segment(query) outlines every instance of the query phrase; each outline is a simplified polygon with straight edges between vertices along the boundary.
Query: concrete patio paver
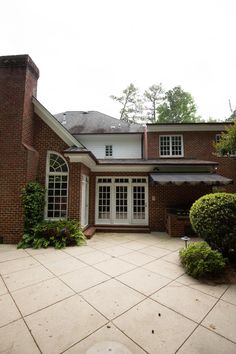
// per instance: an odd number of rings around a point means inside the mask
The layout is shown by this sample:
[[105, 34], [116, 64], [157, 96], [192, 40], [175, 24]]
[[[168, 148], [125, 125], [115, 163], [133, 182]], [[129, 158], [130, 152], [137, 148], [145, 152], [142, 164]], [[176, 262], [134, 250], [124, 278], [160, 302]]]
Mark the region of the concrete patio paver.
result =
[[199, 323], [208, 313], [213, 307], [216, 303], [217, 299], [203, 293], [199, 291], [188, 287], [175, 281], [162, 288], [150, 297], [159, 303], [160, 303], [189, 318]]
[[112, 258], [108, 260], [94, 265], [96, 268], [113, 277], [117, 276], [130, 270], [135, 268], [135, 266], [131, 264], [116, 258]]
[[46, 354], [58, 354], [101, 327], [108, 322], [108, 321], [91, 306], [78, 295], [72, 297], [64, 300], [49, 307], [39, 311], [31, 315], [25, 317], [26, 322], [41, 350]]
[[228, 287], [228, 285], [226, 284], [218, 284], [204, 283], [187, 275], [188, 274], [185, 274], [178, 278], [178, 282], [188, 286], [194, 289], [201, 291], [206, 294], [210, 295], [217, 298], [220, 298], [224, 293]]
[[27, 269], [8, 274], [3, 276], [3, 280], [4, 280], [9, 290], [12, 291], [17, 290], [24, 287], [35, 284], [41, 281], [54, 277], [55, 276], [44, 267], [42, 266], [38, 266], [36, 267]]
[[21, 318], [21, 315], [11, 297], [9, 294], [5, 294], [0, 296], [0, 327], [5, 325], [11, 322]]
[[132, 289], [114, 279], [112, 279], [105, 282], [83, 292], [80, 295], [90, 304], [107, 318], [111, 320], [127, 310], [141, 301], [145, 298], [144, 296]]
[[81, 353], [92, 354], [96, 353], [107, 354], [113, 353], [118, 354], [145, 354], [146, 352], [144, 351], [137, 345], [119, 330], [113, 325], [110, 323], [103, 327], [88, 337], [65, 352], [65, 354], [76, 354]]
[[201, 326], [199, 326], [190, 337], [177, 352], [179, 354], [208, 354], [212, 353], [217, 354], [236, 354], [236, 344], [231, 342]]
[[84, 247], [68, 247], [62, 250], [55, 250], [54, 248], [17, 250], [15, 245], [0, 245], [0, 352], [18, 354], [78, 354], [112, 353], [121, 354], [169, 354], [179, 353], [184, 354], [207, 354], [236, 353], [236, 285], [224, 284], [207, 284], [189, 277], [185, 272], [179, 260], [179, 249], [184, 246], [181, 240], [169, 237], [166, 233], [139, 234], [121, 233], [98, 233]]
[[3, 275], [15, 272], [26, 269], [29, 269], [33, 267], [38, 266], [40, 265], [38, 261], [32, 258], [27, 256], [26, 258], [21, 258], [4, 262], [0, 262], [0, 274]]
[[12, 354], [41, 354], [35, 342], [23, 320], [19, 320], [9, 324], [1, 328], [0, 329], [0, 347], [1, 353]]
[[2, 279], [1, 278], [0, 276], [0, 295], [3, 295], [8, 293], [8, 291]]
[[159, 260], [154, 261], [143, 266], [146, 269], [174, 280], [175, 279], [184, 274], [184, 270], [182, 266], [177, 265], [161, 259], [157, 259]]
[[59, 301], [71, 296], [76, 293], [63, 283], [63, 282], [56, 278], [50, 279], [31, 286], [12, 292], [12, 295], [18, 307], [23, 315], [25, 316], [42, 309]]
[[71, 288], [76, 292], [80, 292], [103, 282], [110, 279], [111, 278], [107, 275], [92, 267], [88, 266], [87, 267], [60, 276], [60, 279]]
[[102, 262], [106, 260], [111, 258], [111, 256], [103, 252], [99, 251], [96, 251], [94, 248], [93, 252], [86, 253], [81, 255], [78, 255], [75, 257], [82, 261], [86, 263], [86, 264], [93, 265], [97, 263]]
[[231, 285], [224, 294], [223, 293], [222, 300], [223, 300], [230, 303], [234, 305], [236, 305], [236, 284], [232, 285]]
[[121, 256], [119, 256], [119, 259], [123, 260], [127, 262], [137, 266], [141, 266], [145, 264], [155, 260], [155, 257], [151, 256], [135, 251]]
[[150, 295], [164, 286], [170, 282], [170, 279], [142, 268], [138, 268], [131, 271], [122, 275], [117, 277], [118, 280], [136, 290], [147, 296]]
[[236, 307], [233, 305], [224, 301], [220, 300], [204, 320], [203, 319], [202, 325], [215, 332], [236, 343]]
[[149, 353], [153, 353], [173, 354], [191, 333], [197, 325], [192, 321], [161, 305], [150, 299], [146, 299], [141, 303], [114, 320], [114, 324], [137, 343], [145, 350]]

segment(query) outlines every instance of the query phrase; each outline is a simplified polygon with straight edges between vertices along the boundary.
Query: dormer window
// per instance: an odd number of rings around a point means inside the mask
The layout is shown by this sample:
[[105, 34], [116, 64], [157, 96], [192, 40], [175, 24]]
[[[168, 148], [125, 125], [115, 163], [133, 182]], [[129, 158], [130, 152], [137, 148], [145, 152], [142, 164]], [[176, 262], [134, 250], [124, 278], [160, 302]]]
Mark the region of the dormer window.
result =
[[159, 145], [160, 157], [183, 157], [183, 136], [181, 135], [160, 135], [159, 141]]
[[105, 157], [112, 157], [113, 155], [113, 149], [112, 145], [106, 145], [105, 148]]

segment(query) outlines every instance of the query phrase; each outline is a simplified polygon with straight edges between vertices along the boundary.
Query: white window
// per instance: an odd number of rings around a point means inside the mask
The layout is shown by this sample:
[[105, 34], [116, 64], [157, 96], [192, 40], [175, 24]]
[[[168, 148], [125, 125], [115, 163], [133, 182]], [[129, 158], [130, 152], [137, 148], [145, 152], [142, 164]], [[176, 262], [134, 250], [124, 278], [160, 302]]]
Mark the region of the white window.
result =
[[215, 137], [215, 142], [218, 143], [219, 143], [219, 142], [221, 138], [221, 134], [216, 134]]
[[159, 144], [160, 156], [163, 157], [183, 157], [183, 136], [181, 135], [161, 135], [159, 139]]
[[105, 148], [105, 156], [108, 157], [112, 157], [113, 155], [113, 149], [112, 145], [106, 145]]
[[47, 193], [46, 214], [46, 218], [52, 219], [64, 218], [67, 216], [68, 194], [68, 167], [67, 163], [62, 156], [54, 152], [48, 153], [47, 168]]

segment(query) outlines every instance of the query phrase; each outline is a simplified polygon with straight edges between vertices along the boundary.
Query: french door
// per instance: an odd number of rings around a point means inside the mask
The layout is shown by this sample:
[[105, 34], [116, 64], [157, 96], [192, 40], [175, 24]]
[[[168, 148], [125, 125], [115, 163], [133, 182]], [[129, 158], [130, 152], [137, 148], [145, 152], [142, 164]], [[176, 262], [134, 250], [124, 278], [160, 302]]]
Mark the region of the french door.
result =
[[105, 224], [135, 224], [144, 225], [148, 223], [148, 196], [147, 189], [148, 187], [146, 178], [141, 177], [119, 178], [121, 177], [103, 178], [98, 177], [97, 180], [96, 207], [96, 223]]

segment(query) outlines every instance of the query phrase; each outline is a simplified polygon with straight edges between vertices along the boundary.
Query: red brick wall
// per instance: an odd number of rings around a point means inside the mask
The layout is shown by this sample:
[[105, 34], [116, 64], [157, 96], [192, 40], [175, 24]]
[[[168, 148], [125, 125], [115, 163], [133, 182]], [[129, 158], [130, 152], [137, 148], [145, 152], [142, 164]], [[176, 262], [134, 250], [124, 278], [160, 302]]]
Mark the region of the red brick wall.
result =
[[[45, 187], [46, 177], [46, 171], [47, 151], [54, 151], [64, 156], [64, 150], [68, 148], [67, 144], [60, 138], [35, 114], [34, 148], [39, 152], [38, 180]], [[81, 193], [81, 174], [90, 175], [90, 170], [86, 166], [81, 163], [73, 163], [69, 162], [69, 159], [64, 157], [67, 160], [69, 168], [69, 183], [68, 206], [68, 218], [74, 218], [80, 220]]]
[[0, 57], [0, 158], [0, 242], [9, 243], [15, 243], [22, 237], [23, 227], [23, 210], [21, 200], [21, 191], [29, 179], [35, 175], [36, 164], [31, 156], [37, 152], [30, 152], [29, 147], [23, 146], [23, 142], [30, 145], [32, 142], [32, 108], [31, 97], [35, 92], [39, 73], [34, 64], [28, 56], [13, 56], [9, 57]]
[[166, 216], [165, 212], [167, 207], [174, 207], [183, 206], [190, 207], [193, 202], [203, 195], [211, 192], [212, 190], [210, 186], [203, 185], [199, 186], [182, 185], [182, 186], [171, 185], [165, 186], [157, 185], [153, 185], [149, 184], [149, 225], [152, 230], [165, 231], [165, 222]]
[[[184, 159], [194, 159], [212, 161], [219, 163], [217, 170], [217, 173], [234, 180], [234, 184], [226, 187], [226, 191], [231, 192], [236, 192], [236, 159], [223, 157], [217, 157], [214, 150], [213, 143], [215, 140], [215, 135], [220, 133], [220, 131], [216, 132], [177, 132], [176, 134], [183, 134], [184, 150]], [[159, 135], [168, 135], [168, 133], [163, 133], [150, 132], [148, 135], [148, 157], [151, 159], [155, 159], [160, 158], [159, 151]], [[169, 134], [175, 134], [173, 131]], [[177, 160], [181, 160], [181, 158], [177, 158]]]

